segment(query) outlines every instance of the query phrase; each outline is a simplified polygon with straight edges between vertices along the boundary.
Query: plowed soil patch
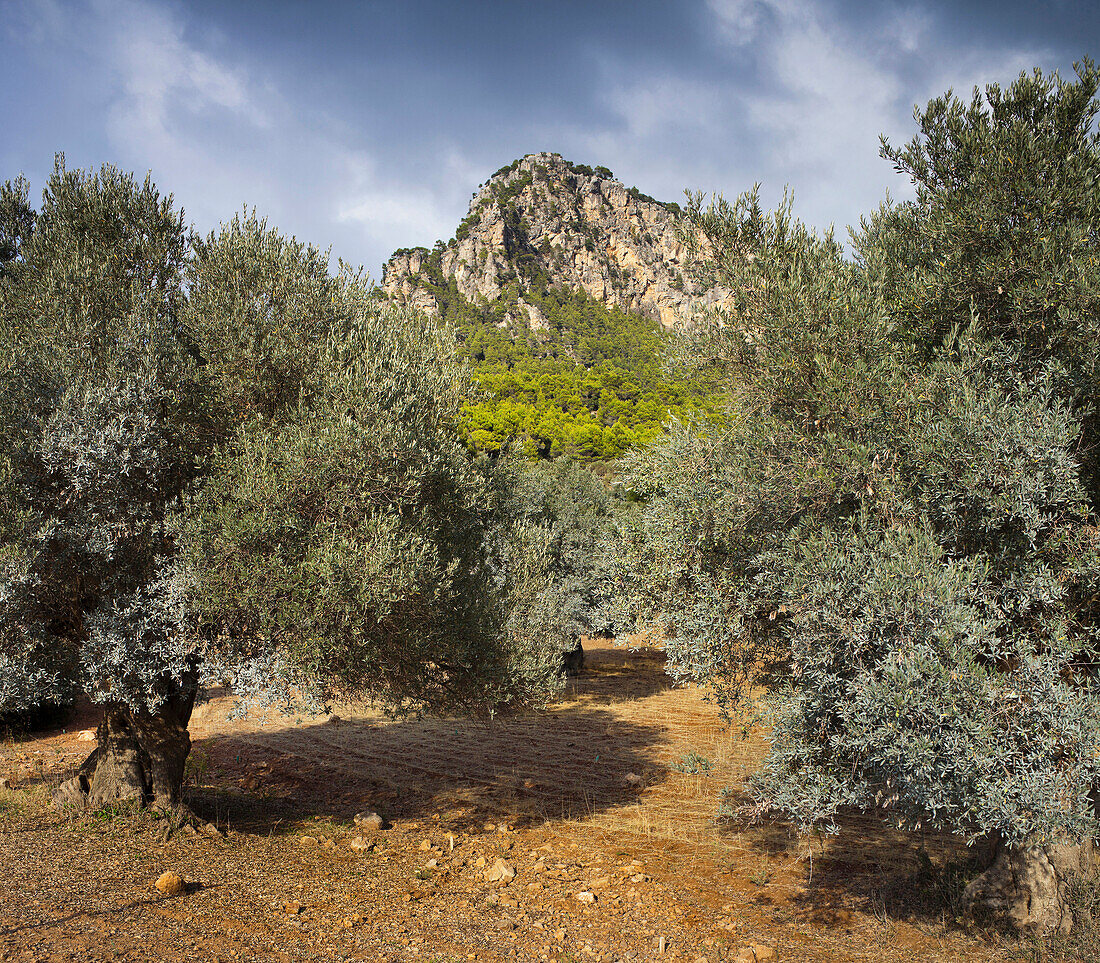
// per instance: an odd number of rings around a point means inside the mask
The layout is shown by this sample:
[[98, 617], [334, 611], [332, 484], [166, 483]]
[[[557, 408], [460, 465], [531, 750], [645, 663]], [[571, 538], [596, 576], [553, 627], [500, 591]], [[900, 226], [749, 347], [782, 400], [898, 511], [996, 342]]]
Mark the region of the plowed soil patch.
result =
[[[147, 813], [62, 814], [48, 807], [48, 790], [73, 770], [91, 747], [77, 732], [94, 724], [94, 714], [78, 716], [67, 727], [0, 747], [0, 771], [16, 788], [0, 792], [0, 851], [6, 878], [0, 890], [0, 960], [553, 960], [732, 959], [752, 944], [776, 950], [780, 960], [989, 960], [1013, 958], [1013, 948], [967, 936], [950, 918], [949, 878], [935, 869], [964, 856], [953, 840], [892, 833], [872, 820], [852, 820], [837, 840], [806, 844], [780, 826], [749, 827], [718, 816], [723, 786], [737, 792], [765, 749], [763, 739], [722, 726], [698, 690], [670, 686], [659, 649], [628, 650], [590, 642], [586, 670], [549, 711], [481, 723], [453, 720], [390, 721], [375, 713], [341, 706], [330, 716], [230, 719], [231, 700], [218, 692], [195, 713], [188, 804], [218, 832], [173, 827]], [[355, 851], [353, 815], [376, 810], [391, 825], [366, 839], [372, 849]], [[180, 873], [190, 886], [182, 896], [162, 897], [152, 885], [165, 869]], [[514, 878], [491, 881], [486, 874], [499, 859]]]

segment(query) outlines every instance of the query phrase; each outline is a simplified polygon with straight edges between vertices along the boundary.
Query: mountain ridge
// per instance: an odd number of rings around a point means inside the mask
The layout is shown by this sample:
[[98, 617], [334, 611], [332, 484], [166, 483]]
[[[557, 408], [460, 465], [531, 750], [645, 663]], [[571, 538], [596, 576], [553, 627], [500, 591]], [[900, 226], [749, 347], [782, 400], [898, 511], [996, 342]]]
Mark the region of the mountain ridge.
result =
[[[668, 329], [686, 327], [697, 313], [727, 300], [730, 292], [720, 289], [703, 290], [690, 275], [690, 255], [679, 233], [679, 205], [660, 201], [618, 181], [608, 168], [574, 164], [555, 152], [530, 153], [495, 172], [474, 194], [468, 212], [449, 242], [437, 242], [435, 248], [406, 248], [395, 251], [383, 268], [382, 289], [392, 298], [433, 315], [440, 314], [440, 303], [427, 287], [453, 279], [458, 293], [472, 302], [495, 300], [513, 282], [523, 291], [542, 291], [555, 286], [584, 293], [608, 306], [652, 318]], [[524, 305], [534, 328], [544, 322], [529, 305]]]

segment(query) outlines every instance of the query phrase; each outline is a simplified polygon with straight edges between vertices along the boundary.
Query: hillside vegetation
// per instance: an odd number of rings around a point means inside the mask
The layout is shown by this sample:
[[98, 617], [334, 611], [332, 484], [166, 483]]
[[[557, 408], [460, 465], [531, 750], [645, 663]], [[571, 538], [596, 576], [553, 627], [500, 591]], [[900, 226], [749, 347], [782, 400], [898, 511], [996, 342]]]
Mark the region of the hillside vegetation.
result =
[[552, 285], [545, 275], [531, 279], [525, 289], [512, 280], [493, 301], [471, 302], [458, 291], [454, 278], [443, 278], [440, 268], [440, 248], [426, 256], [420, 282], [437, 300], [441, 318], [456, 328], [460, 356], [468, 359], [481, 394], [464, 405], [463, 430], [473, 448], [493, 454], [513, 442], [528, 456], [550, 457], [567, 456], [586, 462], [611, 460], [655, 437], [670, 418], [708, 417], [720, 409], [714, 379], [701, 371], [688, 376], [666, 374], [661, 364], [672, 337], [656, 320], [603, 304], [585, 292]]

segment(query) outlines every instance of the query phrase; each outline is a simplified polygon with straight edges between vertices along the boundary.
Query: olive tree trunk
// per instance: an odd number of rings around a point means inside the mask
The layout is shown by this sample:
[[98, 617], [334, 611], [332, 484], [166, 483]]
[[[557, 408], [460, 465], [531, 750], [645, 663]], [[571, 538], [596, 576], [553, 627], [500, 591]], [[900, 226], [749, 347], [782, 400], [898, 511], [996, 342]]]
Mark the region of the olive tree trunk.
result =
[[61, 785], [53, 794], [55, 804], [94, 808], [125, 801], [162, 808], [173, 808], [180, 805], [184, 767], [191, 745], [187, 728], [197, 692], [197, 683], [191, 678], [155, 712], [136, 712], [122, 706], [107, 706], [97, 732], [97, 746], [83, 764], [76, 776]]
[[1044, 935], [1052, 933], [1067, 933], [1076, 925], [1079, 909], [1072, 898], [1074, 888], [1081, 880], [1093, 877], [1097, 870], [1097, 851], [1091, 839], [1078, 842], [1013, 847], [998, 841], [994, 846], [992, 862], [987, 869], [967, 886], [963, 898], [965, 913], [976, 922], [1024, 935]]

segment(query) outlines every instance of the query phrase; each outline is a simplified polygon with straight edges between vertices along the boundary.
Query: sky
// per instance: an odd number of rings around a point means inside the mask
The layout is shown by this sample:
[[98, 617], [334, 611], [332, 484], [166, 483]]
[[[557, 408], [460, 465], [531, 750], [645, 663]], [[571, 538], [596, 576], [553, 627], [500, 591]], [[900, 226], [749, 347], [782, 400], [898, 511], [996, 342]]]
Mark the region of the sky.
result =
[[550, 149], [577, 163], [610, 167], [619, 179], [663, 200], [682, 200], [685, 188], [734, 197], [757, 182], [769, 207], [791, 189], [796, 216], [820, 229], [832, 225], [841, 233], [890, 194], [909, 197], [909, 184], [878, 156], [880, 133], [901, 144], [914, 135], [913, 109], [950, 88], [968, 98], [974, 85], [1008, 84], [1023, 70], [1038, 68], [1071, 77], [1073, 61], [1100, 54], [1100, 3], [1077, 0], [1020, 0], [890, 3], [817, 0], [360, 0], [0, 0], [0, 181], [25, 173], [37, 198], [60, 150], [70, 168], [109, 164], [153, 178], [204, 234], [248, 206], [282, 229], [380, 277], [382, 263], [394, 249], [450, 238], [477, 188], [495, 171], [525, 153]]

